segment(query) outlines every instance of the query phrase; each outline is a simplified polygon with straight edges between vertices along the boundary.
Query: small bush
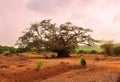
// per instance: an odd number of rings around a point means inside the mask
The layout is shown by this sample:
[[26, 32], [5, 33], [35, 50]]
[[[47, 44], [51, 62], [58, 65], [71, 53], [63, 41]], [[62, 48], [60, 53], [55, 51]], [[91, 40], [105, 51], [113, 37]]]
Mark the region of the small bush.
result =
[[95, 54], [99, 53], [99, 52], [95, 50], [91, 50], [90, 53], [91, 54]]
[[105, 55], [105, 53], [106, 52], [103, 51], [99, 52], [99, 54]]
[[12, 47], [9, 47], [9, 52], [14, 53], [16, 52], [16, 48]]
[[76, 53], [79, 54], [84, 54], [84, 50], [80, 50]]
[[81, 66], [86, 66], [86, 59], [82, 58], [81, 58], [80, 62]]
[[101, 45], [101, 48], [103, 48], [105, 53], [105, 54], [109, 55], [113, 55], [114, 54], [113, 47], [114, 49], [114, 44], [112, 43], [108, 43]]
[[118, 46], [113, 49], [115, 54], [116, 55], [120, 55], [120, 46]]
[[45, 61], [43, 60], [39, 60], [41, 61], [37, 62], [37, 69], [41, 68], [45, 63]]
[[3, 51], [0, 47], [0, 54], [4, 53], [3, 52]]
[[22, 53], [26, 52], [25, 48], [18, 48], [17, 50], [16, 48], [16, 53]]

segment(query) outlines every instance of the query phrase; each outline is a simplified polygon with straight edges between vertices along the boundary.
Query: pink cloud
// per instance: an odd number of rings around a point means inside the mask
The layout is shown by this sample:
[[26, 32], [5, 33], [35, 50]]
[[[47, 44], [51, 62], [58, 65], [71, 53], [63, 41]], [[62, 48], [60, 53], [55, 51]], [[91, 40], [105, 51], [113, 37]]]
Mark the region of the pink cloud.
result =
[[27, 9], [28, 7], [31, 11], [32, 10], [36, 12], [45, 13], [55, 12], [56, 10], [56, 8], [62, 8], [70, 4], [72, 0], [50, 0], [52, 1], [44, 0], [32, 0], [27, 3]]
[[120, 14], [116, 16], [115, 16], [113, 20], [113, 23], [118, 24], [119, 24], [120, 20]]

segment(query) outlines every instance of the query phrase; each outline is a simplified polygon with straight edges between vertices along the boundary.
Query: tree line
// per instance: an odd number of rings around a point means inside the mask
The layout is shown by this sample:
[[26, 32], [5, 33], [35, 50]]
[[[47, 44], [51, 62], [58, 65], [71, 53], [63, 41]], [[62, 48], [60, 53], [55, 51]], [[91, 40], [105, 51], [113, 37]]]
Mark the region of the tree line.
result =
[[[76, 51], [77, 50], [73, 50], [72, 53], [83, 54], [100, 54], [112, 56], [120, 56], [120, 44], [113, 44], [107, 43], [109, 44], [103, 44], [98, 46], [102, 46], [101, 47], [103, 50], [102, 51], [92, 50], [87, 51], [87, 48], [86, 50], [82, 50], [80, 49]], [[6, 46], [0, 46], [0, 54], [4, 54], [9, 55], [22, 53], [29, 52], [41, 53], [42, 52], [50, 52], [52, 51], [45, 50], [43, 49], [38, 51], [38, 50], [33, 49], [31, 50], [32, 49], [22, 48], [17, 48]]]

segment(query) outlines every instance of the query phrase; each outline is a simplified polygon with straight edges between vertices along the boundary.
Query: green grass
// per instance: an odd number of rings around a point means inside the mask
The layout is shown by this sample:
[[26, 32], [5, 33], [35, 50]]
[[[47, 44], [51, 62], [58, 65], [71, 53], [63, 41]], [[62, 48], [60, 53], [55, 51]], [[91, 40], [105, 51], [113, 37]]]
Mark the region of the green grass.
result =
[[83, 45], [79, 46], [77, 49], [76, 47], [76, 51], [82, 50], [87, 51], [95, 50], [99, 52], [102, 52], [103, 50], [100, 46], [100, 45], [86, 46], [88, 45]]

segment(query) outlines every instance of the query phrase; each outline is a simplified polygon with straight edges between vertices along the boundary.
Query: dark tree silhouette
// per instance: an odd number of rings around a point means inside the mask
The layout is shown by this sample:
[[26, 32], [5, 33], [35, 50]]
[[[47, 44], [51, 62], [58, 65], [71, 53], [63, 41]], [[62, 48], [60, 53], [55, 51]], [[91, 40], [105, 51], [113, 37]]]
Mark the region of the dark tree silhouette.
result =
[[114, 44], [112, 40], [110, 41], [106, 41], [103, 45], [102, 43], [101, 48], [103, 48], [103, 49], [105, 53], [105, 54], [110, 55], [114, 55], [114, 51], [113, 50], [114, 48]]
[[70, 52], [79, 44], [84, 44], [91, 45], [95, 42], [97, 41], [93, 39], [88, 33], [93, 31], [89, 29], [85, 29], [81, 27], [73, 25], [72, 23], [68, 22], [67, 22], [64, 24], [62, 24], [58, 26], [54, 23], [55, 24], [51, 23], [51, 20], [44, 20], [39, 23], [32, 24], [30, 28], [29, 27], [21, 38], [20, 36], [17, 42], [17, 46], [18, 44], [20, 48], [39, 49], [37, 50], [42, 49], [44, 49], [52, 51], [57, 53], [58, 55], [58, 57], [68, 57]]

